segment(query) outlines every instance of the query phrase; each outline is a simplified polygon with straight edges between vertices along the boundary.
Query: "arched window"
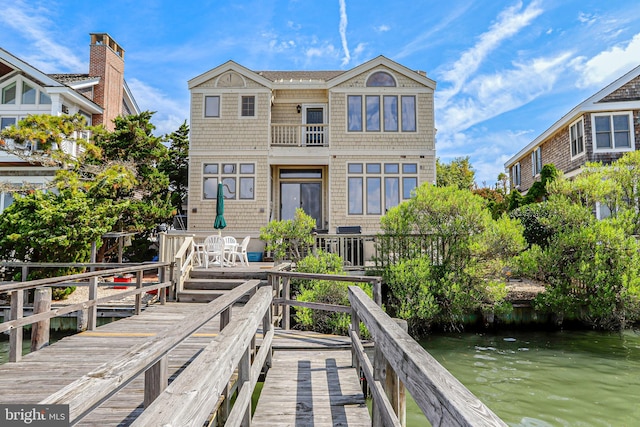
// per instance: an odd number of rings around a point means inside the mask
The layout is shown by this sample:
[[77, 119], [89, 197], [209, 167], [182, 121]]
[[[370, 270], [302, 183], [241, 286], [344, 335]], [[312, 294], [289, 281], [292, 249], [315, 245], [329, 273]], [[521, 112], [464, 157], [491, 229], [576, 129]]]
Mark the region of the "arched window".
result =
[[379, 71], [374, 73], [367, 79], [366, 86], [369, 87], [395, 87], [396, 85], [394, 78], [388, 73], [383, 71]]

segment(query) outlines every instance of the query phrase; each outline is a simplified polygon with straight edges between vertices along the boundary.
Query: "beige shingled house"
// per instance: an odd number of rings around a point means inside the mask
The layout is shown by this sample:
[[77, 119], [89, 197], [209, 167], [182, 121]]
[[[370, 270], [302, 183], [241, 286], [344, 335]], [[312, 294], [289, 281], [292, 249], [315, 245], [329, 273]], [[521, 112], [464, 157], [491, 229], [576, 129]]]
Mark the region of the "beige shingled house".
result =
[[356, 230], [366, 234], [378, 232], [381, 216], [390, 208], [409, 198], [413, 189], [425, 182], [435, 182], [434, 82], [424, 72], [414, 71], [384, 57], [380, 56], [348, 71], [252, 71], [231, 60], [190, 80], [190, 167], [187, 229], [198, 235], [213, 234], [218, 181], [224, 185], [226, 233], [258, 237], [260, 228], [271, 220], [290, 219], [298, 206], [314, 218], [318, 232], [334, 233], [338, 230]]

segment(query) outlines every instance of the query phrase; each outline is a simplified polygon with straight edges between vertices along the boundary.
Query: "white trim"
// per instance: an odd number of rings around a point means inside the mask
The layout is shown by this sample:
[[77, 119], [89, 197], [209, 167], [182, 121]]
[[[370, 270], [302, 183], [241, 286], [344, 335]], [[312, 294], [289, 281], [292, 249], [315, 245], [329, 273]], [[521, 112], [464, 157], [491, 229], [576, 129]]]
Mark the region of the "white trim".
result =
[[[202, 97], [203, 108], [202, 109], [202, 118], [205, 119], [220, 119], [221, 117], [222, 103], [222, 97], [219, 95], [206, 95]], [[212, 115], [208, 116], [207, 113], [207, 105], [206, 101], [208, 97], [215, 98], [219, 99], [218, 100], [218, 114], [216, 115]]]
[[[255, 94], [245, 93], [247, 94], [239, 94], [238, 99], [238, 120], [252, 120], [258, 118], [258, 96]], [[242, 109], [243, 108], [242, 101], [242, 97], [253, 97], [254, 103], [254, 108], [253, 115], [249, 116], [242, 116]]]
[[[633, 151], [635, 150], [635, 137], [633, 115], [633, 111], [606, 111], [608, 112], [595, 113], [591, 115], [591, 125], [592, 141], [593, 153], [619, 153]], [[613, 128], [613, 123], [609, 123], [611, 124], [610, 132], [612, 148], [597, 148], [595, 121], [596, 117], [602, 117], [606, 116], [610, 118], [615, 115], [620, 116], [628, 116], [629, 147], [617, 148], [615, 146], [615, 131]]]
[[[572, 161], [586, 155], [586, 142], [584, 122], [584, 117], [581, 117], [573, 122], [568, 126], [569, 140], [569, 156]], [[578, 123], [582, 123], [582, 151], [573, 156], [572, 145], [573, 141], [571, 135], [571, 128]]]

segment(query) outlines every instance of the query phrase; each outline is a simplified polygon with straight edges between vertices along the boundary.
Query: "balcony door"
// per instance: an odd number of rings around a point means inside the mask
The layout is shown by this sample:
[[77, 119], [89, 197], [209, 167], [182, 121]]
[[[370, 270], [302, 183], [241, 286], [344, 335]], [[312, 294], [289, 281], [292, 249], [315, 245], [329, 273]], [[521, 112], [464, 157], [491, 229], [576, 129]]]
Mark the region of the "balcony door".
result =
[[303, 140], [306, 146], [325, 146], [326, 139], [325, 132], [325, 106], [315, 104], [313, 105], [306, 105], [303, 107], [304, 111], [303, 121], [304, 119], [304, 131]]

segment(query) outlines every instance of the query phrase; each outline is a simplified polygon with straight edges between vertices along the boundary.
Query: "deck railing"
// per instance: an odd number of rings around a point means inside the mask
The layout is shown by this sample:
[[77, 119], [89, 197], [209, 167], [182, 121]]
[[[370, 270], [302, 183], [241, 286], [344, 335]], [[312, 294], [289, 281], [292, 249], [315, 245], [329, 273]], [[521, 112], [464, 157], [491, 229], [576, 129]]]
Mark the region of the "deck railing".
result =
[[329, 125], [325, 124], [271, 124], [271, 146], [298, 147], [329, 147], [329, 142], [328, 133]]
[[[259, 280], [250, 280], [195, 311], [190, 316], [166, 331], [132, 348], [117, 358], [87, 374], [40, 402], [47, 405], [58, 404], [69, 405], [70, 424], [74, 425], [90, 412], [141, 374], [145, 375], [144, 405], [146, 409], [132, 425], [141, 426], [172, 425], [203, 425], [210, 412], [220, 411], [219, 416], [240, 421], [250, 415], [251, 395], [262, 366], [271, 363], [271, 342], [273, 335], [270, 317], [271, 291], [267, 286], [256, 291]], [[168, 387], [169, 372], [168, 353], [216, 316], [220, 316], [221, 333], [198, 355]], [[231, 319], [231, 306], [248, 293], [255, 294], [238, 315]], [[229, 388], [231, 377], [237, 367], [238, 374], [236, 385], [239, 394], [230, 412], [229, 400], [234, 391]], [[255, 337], [258, 326], [264, 327], [265, 334], [260, 351], [255, 352]], [[241, 425], [237, 422], [229, 425]]]
[[[0, 333], [9, 331], [10, 338], [9, 353], [9, 362], [18, 362], [22, 356], [23, 326], [33, 325], [31, 350], [35, 351], [48, 344], [50, 319], [77, 311], [87, 312], [87, 330], [93, 330], [97, 325], [97, 312], [98, 306], [113, 300], [135, 295], [134, 314], [140, 314], [142, 305], [142, 295], [146, 292], [157, 291], [162, 305], [166, 300], [166, 292], [160, 290], [171, 286], [173, 282], [165, 280], [164, 272], [169, 263], [153, 263], [124, 267], [112, 268], [114, 264], [92, 263], [77, 264], [61, 263], [14, 263], [4, 262], [1, 266], [21, 269], [24, 282], [6, 282], [0, 285], [0, 293], [10, 293], [11, 304], [9, 320], [5, 319], [0, 325]], [[88, 301], [51, 308], [52, 287], [60, 286], [89, 286]], [[99, 278], [103, 276], [113, 276], [123, 274], [135, 274], [135, 283], [131, 284], [133, 290], [126, 290], [115, 295], [98, 298]], [[96, 271], [36, 280], [26, 281], [29, 268], [70, 268], [68, 267], [88, 268]], [[27, 290], [35, 290], [33, 315], [24, 318], [24, 295]], [[144, 271], [158, 272], [158, 283], [143, 283]]]

